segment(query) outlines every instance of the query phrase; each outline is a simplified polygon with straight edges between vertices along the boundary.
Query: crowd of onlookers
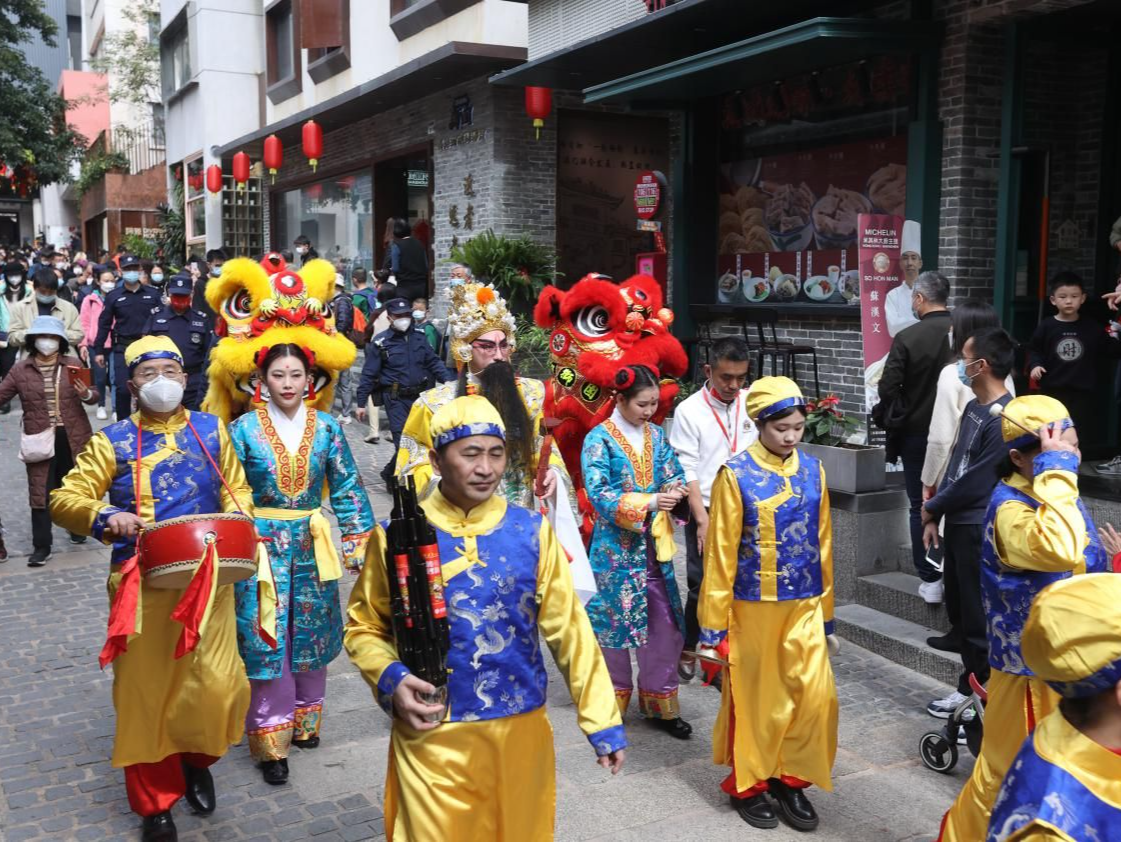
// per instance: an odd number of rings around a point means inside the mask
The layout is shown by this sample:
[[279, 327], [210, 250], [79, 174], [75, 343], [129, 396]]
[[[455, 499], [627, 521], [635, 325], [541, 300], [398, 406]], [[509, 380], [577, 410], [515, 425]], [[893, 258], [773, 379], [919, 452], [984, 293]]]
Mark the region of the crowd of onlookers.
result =
[[[1015, 396], [1014, 372], [1026, 372], [1026, 387], [1062, 401], [1079, 432], [1095, 428], [1094, 417], [1104, 406], [1097, 392], [1101, 361], [1121, 356], [1115, 323], [1108, 328], [1081, 313], [1089, 290], [1078, 275], [1065, 271], [1052, 278], [1047, 292], [1055, 313], [1042, 319], [1029, 342], [1021, 348], [1001, 326], [996, 311], [986, 302], [967, 298], [949, 309], [950, 281], [939, 272], [923, 272], [912, 285], [910, 306], [918, 321], [895, 335], [878, 387], [881, 404], [875, 414], [888, 436], [889, 462], [901, 457], [910, 510], [911, 551], [920, 595], [928, 604], [944, 603], [951, 630], [926, 641], [935, 649], [961, 654], [962, 668], [956, 690], [948, 697], [930, 702], [928, 712], [945, 719], [970, 695], [970, 674], [984, 685], [989, 675], [988, 647], [981, 591], [981, 559], [985, 513], [1009, 451], [1002, 439], [1000, 410]], [[1102, 473], [1121, 472], [1121, 459], [1098, 467]]]
[[[134, 405], [123, 363], [124, 347], [142, 335], [170, 335], [183, 354], [188, 381], [183, 406], [198, 411], [207, 390], [206, 362], [216, 341], [215, 316], [204, 296], [207, 279], [219, 277], [229, 255], [222, 249], [212, 249], [179, 265], [138, 257], [121, 244], [111, 253], [103, 249], [88, 252], [39, 242], [22, 247], [0, 247], [0, 415], [9, 413], [13, 397], [19, 397], [23, 409], [21, 447], [38, 436], [49, 457], [36, 459], [31, 452], [21, 454], [27, 464], [33, 538], [32, 566], [41, 566], [50, 558], [52, 542], [47, 500], [93, 432], [82, 402], [94, 404], [98, 421], [114, 420], [131, 414]], [[404, 320], [401, 313], [391, 314], [387, 304], [404, 300], [409, 331], [416, 327], [435, 353], [444, 354], [444, 335], [429, 318], [427, 296], [427, 247], [413, 236], [407, 220], [397, 218], [387, 232], [384, 266], [372, 272], [357, 261], [328, 256], [336, 266], [336, 287], [332, 305], [337, 328], [362, 350], [384, 331], [394, 331]], [[366, 442], [381, 441], [377, 388], [367, 388], [362, 407], [356, 407], [359, 380], [352, 371], [342, 372], [336, 391], [336, 408], [344, 425], [360, 419], [370, 424]], [[309, 238], [302, 234], [280, 255], [295, 268], [320, 255]], [[8, 558], [0, 530], [0, 562]], [[467, 276], [466, 267], [456, 266], [452, 276]], [[86, 539], [71, 535], [74, 544]]]

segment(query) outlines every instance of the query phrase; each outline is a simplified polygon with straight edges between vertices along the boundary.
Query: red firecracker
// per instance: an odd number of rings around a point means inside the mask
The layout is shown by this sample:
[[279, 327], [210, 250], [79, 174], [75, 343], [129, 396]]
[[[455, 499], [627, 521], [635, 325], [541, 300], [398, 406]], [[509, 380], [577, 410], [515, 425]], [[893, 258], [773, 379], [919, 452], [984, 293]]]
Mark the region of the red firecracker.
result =
[[275, 176], [283, 161], [283, 148], [282, 143], [276, 135], [272, 134], [265, 139], [263, 151], [263, 161], [270, 174], [272, 183], [275, 183]]
[[250, 159], [247, 153], [240, 151], [233, 156], [232, 165], [232, 174], [239, 190], [244, 189], [250, 175]]
[[526, 86], [525, 91], [525, 106], [527, 115], [533, 120], [533, 124], [536, 130], [536, 138], [540, 139], [540, 132], [546, 118], [550, 115], [552, 108], [552, 92], [550, 88], [544, 87]]
[[212, 164], [207, 168], [206, 175], [206, 185], [208, 190], [213, 194], [219, 193], [222, 189], [222, 171], [220, 166], [216, 164]]
[[308, 120], [302, 127], [302, 146], [304, 154], [308, 158], [313, 171], [317, 170], [317, 165], [323, 151], [323, 136], [321, 126], [313, 120]]

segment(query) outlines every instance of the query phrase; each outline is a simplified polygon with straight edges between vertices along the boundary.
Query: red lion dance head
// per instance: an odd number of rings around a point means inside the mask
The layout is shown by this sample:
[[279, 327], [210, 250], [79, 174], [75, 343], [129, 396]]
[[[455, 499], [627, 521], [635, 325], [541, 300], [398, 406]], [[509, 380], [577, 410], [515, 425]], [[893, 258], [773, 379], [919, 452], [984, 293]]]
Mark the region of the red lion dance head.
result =
[[660, 284], [651, 276], [637, 275], [618, 285], [600, 275], [588, 274], [566, 292], [551, 286], [544, 288], [533, 315], [537, 326], [551, 330], [550, 347], [554, 376], [547, 386], [544, 415], [560, 421], [553, 434], [577, 489], [586, 531], [590, 526], [590, 509], [581, 483], [580, 454], [586, 433], [611, 415], [615, 402], [614, 384], [617, 371], [625, 365], [644, 365], [661, 376], [659, 409], [652, 420], [659, 424], [668, 412], [678, 391], [677, 379], [687, 371], [687, 356], [679, 341], [668, 331], [674, 314], [664, 306]]

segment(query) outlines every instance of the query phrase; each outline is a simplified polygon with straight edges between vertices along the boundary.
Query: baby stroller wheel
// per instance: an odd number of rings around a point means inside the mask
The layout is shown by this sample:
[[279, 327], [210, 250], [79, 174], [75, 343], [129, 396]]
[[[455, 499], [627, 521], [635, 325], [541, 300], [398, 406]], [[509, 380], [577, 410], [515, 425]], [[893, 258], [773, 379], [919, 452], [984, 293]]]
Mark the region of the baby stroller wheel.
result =
[[948, 773], [955, 767], [958, 761], [958, 750], [956, 745], [948, 740], [942, 732], [928, 732], [920, 738], [920, 756], [925, 766], [934, 771], [942, 773]]

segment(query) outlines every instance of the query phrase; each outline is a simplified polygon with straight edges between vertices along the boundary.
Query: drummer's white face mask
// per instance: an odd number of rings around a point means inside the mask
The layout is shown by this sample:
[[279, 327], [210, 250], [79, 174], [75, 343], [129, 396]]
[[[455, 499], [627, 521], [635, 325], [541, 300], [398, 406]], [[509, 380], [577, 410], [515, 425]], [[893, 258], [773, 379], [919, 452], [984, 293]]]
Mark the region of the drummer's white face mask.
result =
[[180, 405], [184, 392], [184, 384], [161, 375], [155, 379], [143, 384], [139, 390], [138, 399], [144, 408], [152, 412], [163, 413], [172, 411]]

